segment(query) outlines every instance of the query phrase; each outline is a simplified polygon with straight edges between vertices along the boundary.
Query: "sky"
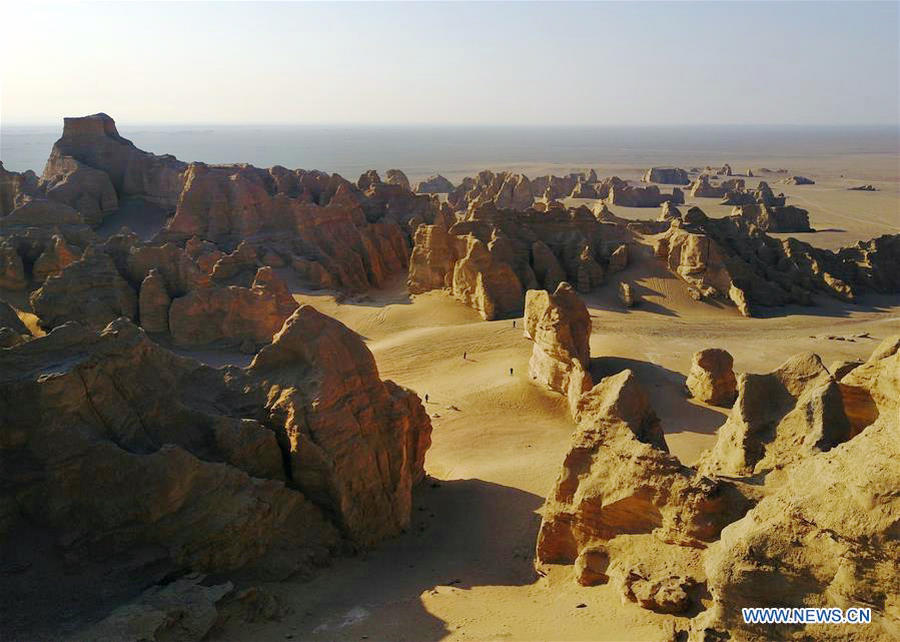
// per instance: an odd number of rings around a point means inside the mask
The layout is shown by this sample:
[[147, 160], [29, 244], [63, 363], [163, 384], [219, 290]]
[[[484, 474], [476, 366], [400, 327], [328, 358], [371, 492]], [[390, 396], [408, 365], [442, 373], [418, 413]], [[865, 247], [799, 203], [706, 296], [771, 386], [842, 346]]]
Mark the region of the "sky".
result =
[[636, 125], [719, 124], [900, 124], [900, 3], [751, 2], [443, 3], [200, 3], [13, 3], [4, 6], [0, 58], [0, 122], [7, 124], [58, 123], [62, 116], [104, 112], [131, 123]]

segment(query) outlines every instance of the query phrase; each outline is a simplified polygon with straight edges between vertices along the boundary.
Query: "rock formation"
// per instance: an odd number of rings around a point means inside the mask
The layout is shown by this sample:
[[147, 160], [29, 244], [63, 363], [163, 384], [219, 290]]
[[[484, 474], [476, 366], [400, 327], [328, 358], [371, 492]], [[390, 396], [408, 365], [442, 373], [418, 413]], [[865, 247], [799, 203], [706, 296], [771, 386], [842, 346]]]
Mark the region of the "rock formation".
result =
[[711, 348], [696, 352], [693, 356], [691, 368], [686, 381], [686, 385], [692, 397], [706, 403], [722, 406], [730, 406], [734, 401], [737, 395], [737, 383], [733, 367], [733, 358], [726, 350]]
[[817, 452], [826, 451], [851, 438], [853, 429], [845, 413], [841, 388], [818, 357], [812, 353], [794, 356], [772, 373], [762, 375], [741, 373], [737, 379], [737, 396], [731, 415], [719, 431], [715, 447], [705, 455], [701, 466], [703, 470], [719, 474], [746, 476], [766, 472], [791, 461]]
[[133, 320], [137, 314], [137, 294], [119, 273], [111, 258], [94, 246], [89, 246], [80, 259], [66, 266], [60, 273], [47, 278], [40, 289], [32, 293], [30, 300], [35, 313], [39, 318], [42, 327], [48, 330], [69, 321], [78, 321], [95, 330], [101, 329], [114, 320], [122, 316]]
[[[174, 354], [157, 345], [125, 318], [115, 320], [99, 333], [75, 322], [57, 326], [47, 335], [0, 352], [0, 537], [28, 537], [27, 533], [47, 533], [73, 566], [69, 574], [114, 563], [114, 558], [134, 559], [140, 566], [139, 589], [187, 571], [226, 573], [237, 570], [271, 580], [312, 571], [336, 552], [373, 544], [409, 526], [412, 486], [423, 478], [423, 457], [430, 443], [430, 421], [416, 394], [379, 378], [374, 359], [360, 337], [336, 321], [304, 305], [291, 316], [276, 337], [247, 368], [213, 369]], [[29, 564], [7, 580], [10, 591], [34, 579]], [[113, 587], [93, 584], [83, 590], [97, 595]], [[35, 539], [34, 557], [43, 555]]]
[[887, 235], [836, 251], [817, 248], [793, 238], [778, 240], [770, 237], [739, 215], [717, 220], [708, 218], [697, 208], [693, 208], [682, 221], [674, 221], [665, 235], [656, 241], [656, 254], [675, 273], [704, 296], [733, 302], [745, 316], [751, 316], [755, 306], [777, 306], [792, 303], [810, 305], [814, 294], [825, 294], [849, 301], [866, 292], [888, 293], [900, 291], [900, 235]]
[[448, 193], [455, 190], [455, 186], [447, 179], [441, 175], [437, 174], [429, 177], [415, 185], [413, 191], [418, 194]]
[[810, 232], [808, 211], [794, 206], [770, 206], [755, 203], [735, 206], [731, 214], [742, 217], [762, 231], [767, 232]]
[[854, 369], [843, 381], [854, 375], [850, 384], [868, 393], [878, 406], [878, 418], [847, 441], [825, 452], [815, 452], [787, 469], [786, 480], [741, 519], [723, 530], [721, 540], [710, 547], [704, 563], [713, 604], [697, 618], [691, 629], [745, 638], [842, 640], [855, 637], [860, 628], [846, 625], [797, 626], [744, 624], [738, 607], [871, 607], [873, 622], [865, 626], [865, 639], [887, 639], [897, 636], [897, 618], [893, 610], [900, 578], [895, 560], [900, 556], [900, 545], [894, 534], [900, 502], [895, 491], [900, 483], [900, 472], [894, 463], [900, 458], [897, 389], [900, 366], [900, 336], [886, 339], [861, 369]]
[[601, 223], [586, 207], [566, 210], [560, 206], [544, 212], [533, 210], [518, 211], [498, 209], [491, 200], [484, 204], [471, 206], [452, 221], [443, 216], [437, 224], [420, 226], [416, 232], [410, 262], [408, 285], [411, 293], [418, 293], [445, 287], [458, 298], [473, 306], [487, 319], [517, 316], [523, 311], [525, 290], [540, 288], [553, 290], [564, 280], [573, 284], [579, 292], [587, 292], [601, 284], [612, 260], [614, 265], [627, 261], [627, 253], [620, 250], [613, 261], [612, 256], [631, 233], [622, 226]]
[[792, 177], [784, 179], [780, 182], [787, 184], [796, 185], [811, 185], [816, 183], [813, 180], [803, 176], [792, 176]]
[[688, 174], [684, 169], [669, 167], [652, 167], [646, 172], [642, 178], [642, 182], [663, 184], [684, 185], [690, 184], [690, 180]]
[[400, 186], [405, 190], [410, 190], [410, 183], [405, 173], [398, 169], [388, 169], [385, 175], [385, 181], [387, 184]]
[[506, 172], [500, 172], [496, 173], [486, 169], [473, 178], [465, 178], [457, 188], [448, 195], [448, 203], [453, 207], [459, 210], [465, 209], [471, 204], [479, 205], [492, 201], [498, 209], [514, 209], [523, 210], [532, 206], [534, 202], [534, 196], [532, 184], [525, 175]]
[[281, 281], [274, 277], [271, 267], [260, 268], [251, 287], [231, 286], [193, 289], [185, 295], [172, 300], [168, 315], [168, 326], [174, 341], [181, 346], [198, 346], [223, 341], [235, 344], [256, 346], [270, 342], [273, 336], [281, 327], [297, 306]]
[[607, 202], [613, 205], [619, 205], [627, 207], [658, 207], [664, 202], [669, 201], [676, 205], [684, 203], [684, 195], [678, 187], [673, 188], [672, 194], [661, 193], [657, 185], [649, 185], [645, 187], [634, 186], [625, 184], [610, 187]]
[[573, 413], [577, 409], [580, 396], [592, 387], [593, 383], [589, 372], [590, 364], [589, 340], [591, 331], [591, 318], [585, 305], [567, 282], [561, 282], [553, 293], [543, 290], [530, 290], [526, 293], [524, 319], [524, 334], [534, 342], [531, 358], [529, 362], [529, 374], [532, 379], [566, 396]]
[[730, 192], [743, 190], [745, 185], [744, 179], [736, 178], [726, 180], [716, 186], [712, 185], [709, 181], [709, 176], [705, 174], [701, 174], [691, 185], [690, 193], [692, 197], [700, 197], [721, 198], [725, 197]]
[[[625, 585], [636, 560], [633, 546], [650, 538], [661, 560], [671, 554], [661, 552], [671, 548], [678, 553], [717, 539], [722, 528], [743, 515], [750, 504], [732, 484], [705, 477], [682, 465], [668, 452], [659, 422], [633, 372], [625, 370], [615, 375], [607, 377], [582, 396], [577, 417], [579, 422], [555, 488], [545, 503], [537, 544], [537, 563], [575, 564], [580, 568], [593, 568], [598, 582], [617, 575]], [[597, 574], [597, 558], [605, 555], [609, 566]], [[655, 570], [640, 575], [646, 580], [659, 574]]]
[[32, 336], [29, 330], [22, 321], [16, 311], [5, 301], [0, 298], [0, 348], [9, 348], [29, 340]]

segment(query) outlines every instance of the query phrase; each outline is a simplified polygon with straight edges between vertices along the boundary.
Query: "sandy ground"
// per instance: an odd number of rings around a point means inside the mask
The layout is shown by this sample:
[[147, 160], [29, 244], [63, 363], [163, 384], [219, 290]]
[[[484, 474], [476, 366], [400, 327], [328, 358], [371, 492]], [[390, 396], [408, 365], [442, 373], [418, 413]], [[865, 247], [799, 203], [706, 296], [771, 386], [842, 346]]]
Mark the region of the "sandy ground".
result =
[[[546, 577], [534, 573], [532, 561], [541, 504], [554, 483], [573, 427], [562, 398], [533, 384], [526, 373], [532, 345], [510, 321], [483, 322], [474, 312], [440, 291], [409, 297], [400, 278], [388, 288], [353, 301], [337, 303], [331, 294], [299, 293], [296, 298], [334, 316], [364, 336], [377, 359], [381, 375], [429, 396], [428, 409], [434, 425], [433, 444], [425, 463], [430, 478], [415, 494], [412, 530], [359, 558], [341, 559], [311, 582], [300, 581], [269, 585], [291, 610], [281, 621], [228, 628], [219, 639], [428, 640], [444, 639], [665, 640], [671, 635], [675, 618], [646, 611], [623, 601], [613, 586], [581, 588], [571, 579], [571, 567], [553, 568]], [[691, 301], [683, 285], [640, 250], [633, 265], [616, 277], [634, 281], [645, 303], [629, 311], [615, 301], [615, 279], [587, 298], [593, 321], [592, 370], [600, 376], [631, 367], [650, 393], [673, 453], [688, 465], [715, 440], [715, 430], [725, 420], [725, 411], [687, 400], [682, 389], [693, 351], [706, 347], [724, 347], [733, 353], [737, 371], [768, 371], [796, 352], [814, 349], [826, 361], [867, 356], [882, 337], [900, 331], [900, 296], [849, 306], [829, 302], [817, 307], [782, 310], [770, 318], [746, 319], [730, 308]], [[868, 331], [872, 338], [855, 337]]]

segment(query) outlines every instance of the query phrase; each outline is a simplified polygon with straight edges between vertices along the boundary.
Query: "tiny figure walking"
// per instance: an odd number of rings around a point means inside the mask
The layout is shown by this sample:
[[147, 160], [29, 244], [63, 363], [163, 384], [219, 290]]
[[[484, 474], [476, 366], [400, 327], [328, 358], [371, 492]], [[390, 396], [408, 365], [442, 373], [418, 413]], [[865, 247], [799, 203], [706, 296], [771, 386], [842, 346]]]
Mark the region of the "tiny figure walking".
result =
[[466, 360], [467, 358], [467, 352], [464, 351], [463, 355], [463, 359]]
[[513, 374], [513, 368], [511, 367], [509, 371], [511, 377]]
[[424, 398], [426, 403], [428, 403], [429, 399], [429, 395], [426, 393]]
[[516, 328], [516, 320], [514, 319], [512, 323], [512, 327], [515, 328]]

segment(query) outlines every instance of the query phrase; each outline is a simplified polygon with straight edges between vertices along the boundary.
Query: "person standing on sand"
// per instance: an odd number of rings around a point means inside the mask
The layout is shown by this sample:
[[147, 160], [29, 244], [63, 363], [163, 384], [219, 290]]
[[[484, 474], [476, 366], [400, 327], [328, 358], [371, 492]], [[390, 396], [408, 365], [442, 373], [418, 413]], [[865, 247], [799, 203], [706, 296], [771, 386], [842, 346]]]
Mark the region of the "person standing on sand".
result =
[[429, 395], [426, 393], [424, 397], [425, 403], [428, 403], [429, 399]]
[[466, 360], [467, 358], [467, 352], [464, 351], [463, 355], [463, 359]]
[[510, 376], [513, 376], [513, 368], [511, 367], [509, 372]]
[[512, 323], [512, 327], [515, 328], [516, 328], [516, 320], [514, 319]]

